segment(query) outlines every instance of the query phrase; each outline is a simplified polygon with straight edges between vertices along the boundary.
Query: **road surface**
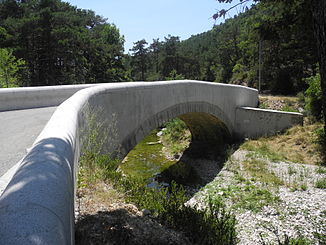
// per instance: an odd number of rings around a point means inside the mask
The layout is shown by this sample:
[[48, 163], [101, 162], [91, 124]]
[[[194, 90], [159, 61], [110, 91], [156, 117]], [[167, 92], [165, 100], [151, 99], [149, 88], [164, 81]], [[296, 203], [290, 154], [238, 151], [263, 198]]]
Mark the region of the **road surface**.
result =
[[10, 111], [0, 112], [0, 178], [11, 168], [22, 159], [23, 156], [27, 153], [27, 149], [31, 147], [33, 143], [44, 127], [52, 115], [56, 108], [57, 107], [47, 107], [45, 108], [41, 108], [21, 110]]

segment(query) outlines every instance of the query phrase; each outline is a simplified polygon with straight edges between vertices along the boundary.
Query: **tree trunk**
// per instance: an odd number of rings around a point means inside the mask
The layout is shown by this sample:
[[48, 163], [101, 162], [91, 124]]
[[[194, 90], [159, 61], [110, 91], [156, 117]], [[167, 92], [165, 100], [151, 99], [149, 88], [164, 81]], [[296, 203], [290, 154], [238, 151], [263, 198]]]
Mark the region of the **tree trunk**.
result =
[[314, 26], [314, 31], [317, 43], [318, 52], [318, 56], [320, 69], [321, 84], [322, 92], [322, 99], [324, 123], [324, 129], [326, 134], [326, 1], [324, 0], [311, 0], [312, 4], [312, 11]]

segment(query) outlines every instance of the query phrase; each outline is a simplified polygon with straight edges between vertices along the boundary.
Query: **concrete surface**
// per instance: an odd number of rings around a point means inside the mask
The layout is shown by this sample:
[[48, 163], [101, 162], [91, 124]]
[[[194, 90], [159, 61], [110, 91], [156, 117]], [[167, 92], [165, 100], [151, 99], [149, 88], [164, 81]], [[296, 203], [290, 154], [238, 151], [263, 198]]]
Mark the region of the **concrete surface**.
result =
[[[46, 126], [36, 140], [31, 150], [24, 158], [19, 168], [4, 192], [0, 199], [0, 244], [74, 244], [74, 197], [79, 155], [82, 147], [95, 146], [89, 143], [90, 136], [96, 130], [100, 132], [96, 142], [101, 142], [102, 153], [117, 154], [122, 157], [153, 129], [167, 121], [178, 116], [192, 114], [183, 118], [190, 123], [200, 139], [200, 133], [209, 133], [213, 131], [202, 130], [203, 125], [199, 117], [204, 113], [217, 118], [219, 123], [224, 126], [231, 136], [242, 135], [246, 127], [238, 127], [240, 122], [246, 120], [241, 115], [237, 115], [239, 107], [256, 107], [258, 100], [257, 90], [235, 85], [218, 84], [183, 80], [185, 81], [173, 81], [149, 83], [142, 82], [109, 84], [85, 89], [78, 92], [59, 106]], [[193, 124], [197, 122], [198, 129]], [[283, 127], [290, 127], [288, 123]]]
[[56, 108], [57, 107], [46, 107], [48, 108], [43, 108], [20, 110], [8, 111], [4, 112], [0, 112], [0, 184], [0, 195], [2, 191], [5, 184], [3, 175], [11, 168], [19, 162], [26, 154], [28, 148], [30, 148], [52, 115]]
[[78, 91], [82, 89], [94, 86], [101, 85], [99, 84], [83, 84], [79, 85], [68, 85], [50, 86], [30, 87], [8, 88], [0, 88], [0, 112], [3, 111], [35, 108], [44, 107], [57, 106]]
[[238, 108], [236, 113], [237, 117], [236, 122], [236, 126], [240, 133], [240, 137], [244, 138], [246, 137], [253, 138], [257, 138], [263, 136], [268, 136], [276, 133], [281, 132], [293, 125], [303, 124], [303, 115], [299, 113], [278, 111], [270, 110], [255, 108], [241, 107], [243, 108]]
[[4, 112], [0, 112], [0, 177], [10, 168], [19, 161], [22, 157], [26, 155], [28, 148], [32, 146], [33, 143], [44, 127], [52, 115], [56, 108], [57, 107], [49, 107], [45, 108], [30, 109], [9, 111]]

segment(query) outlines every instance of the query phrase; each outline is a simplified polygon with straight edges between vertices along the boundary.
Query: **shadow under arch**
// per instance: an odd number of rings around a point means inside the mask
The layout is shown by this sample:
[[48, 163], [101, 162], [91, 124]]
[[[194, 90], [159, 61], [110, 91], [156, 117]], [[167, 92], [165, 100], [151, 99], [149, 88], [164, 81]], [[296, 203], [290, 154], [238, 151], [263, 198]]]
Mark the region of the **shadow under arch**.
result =
[[188, 127], [192, 135], [192, 144], [205, 145], [219, 145], [219, 144], [231, 141], [233, 133], [233, 126], [229, 118], [218, 106], [210, 104], [206, 102], [191, 102], [187, 103], [181, 103], [163, 110], [146, 119], [131, 132], [121, 143], [120, 153], [122, 157], [126, 156], [130, 150], [131, 150], [147, 135], [153, 130], [161, 126], [165, 123], [177, 117], [184, 121]]

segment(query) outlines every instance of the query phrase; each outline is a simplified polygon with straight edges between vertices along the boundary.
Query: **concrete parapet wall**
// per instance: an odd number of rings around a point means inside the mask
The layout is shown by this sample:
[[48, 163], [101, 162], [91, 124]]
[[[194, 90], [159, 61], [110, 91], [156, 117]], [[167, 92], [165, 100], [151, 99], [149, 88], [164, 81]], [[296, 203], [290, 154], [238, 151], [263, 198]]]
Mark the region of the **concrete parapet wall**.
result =
[[70, 97], [79, 90], [98, 85], [100, 84], [83, 84], [81, 85], [70, 85], [52, 86], [32, 87], [10, 88], [0, 88], [0, 111], [5, 111], [23, 109], [37, 108], [42, 107], [57, 106]]
[[[0, 244], [74, 244], [74, 198], [76, 177], [78, 168], [78, 161], [81, 147], [87, 145], [88, 137], [92, 130], [101, 130], [104, 151], [110, 154], [117, 152], [123, 156], [146, 135], [153, 129], [171, 119], [187, 113], [206, 113], [219, 119], [226, 127], [231, 135], [244, 132], [248, 124], [246, 120], [255, 121], [259, 116], [257, 112], [250, 109], [239, 107], [255, 107], [258, 102], [258, 95], [257, 90], [240, 86], [191, 81], [184, 81], [122, 83], [110, 84], [84, 89], [78, 92], [59, 106], [46, 126], [35, 142], [31, 150], [23, 159], [20, 166], [0, 198]], [[258, 131], [263, 134], [263, 124], [268, 122], [269, 111], [264, 118], [255, 124]], [[269, 120], [279, 120], [276, 112]], [[247, 128], [252, 136], [255, 128]], [[183, 117], [192, 121], [194, 114], [189, 117]], [[279, 124], [275, 123], [277, 131]]]
[[276, 133], [281, 132], [290, 127], [296, 125], [303, 125], [303, 115], [299, 113], [288, 112], [269, 110], [256, 108], [246, 107], [241, 107], [236, 109], [236, 133], [241, 139], [246, 137], [251, 138], [256, 138], [264, 136], [268, 136]]

